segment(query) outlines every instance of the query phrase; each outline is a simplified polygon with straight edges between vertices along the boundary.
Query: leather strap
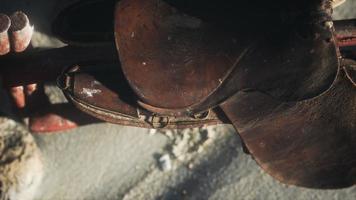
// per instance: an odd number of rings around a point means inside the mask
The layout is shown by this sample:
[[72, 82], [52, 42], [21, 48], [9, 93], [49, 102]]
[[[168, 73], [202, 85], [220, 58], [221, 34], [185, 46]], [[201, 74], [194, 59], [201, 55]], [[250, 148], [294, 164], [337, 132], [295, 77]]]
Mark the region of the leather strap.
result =
[[115, 67], [103, 67], [103, 65], [97, 66], [75, 66], [68, 69], [58, 80], [58, 84], [62, 89], [67, 98], [79, 109], [97, 118], [113, 123], [122, 125], [149, 128], [165, 128], [170, 129], [199, 127], [207, 125], [213, 125], [229, 122], [219, 108], [209, 110], [208, 112], [192, 115], [184, 115], [176, 116], [153, 113], [138, 105], [136, 101], [136, 97], [132, 92], [131, 88], [127, 84], [123, 75], [118, 79], [118, 75], [123, 74]]

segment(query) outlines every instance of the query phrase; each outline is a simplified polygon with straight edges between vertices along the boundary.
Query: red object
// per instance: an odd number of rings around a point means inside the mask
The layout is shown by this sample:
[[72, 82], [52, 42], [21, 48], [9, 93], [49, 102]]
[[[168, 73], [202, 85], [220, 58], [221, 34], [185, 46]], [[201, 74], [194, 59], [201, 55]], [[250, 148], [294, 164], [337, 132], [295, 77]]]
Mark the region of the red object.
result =
[[82, 125], [86, 125], [94, 123], [103, 122], [97, 119], [77, 110], [73, 105], [66, 103], [61, 104], [54, 104], [43, 107], [34, 112], [29, 115], [30, 119], [29, 124], [29, 128], [32, 132], [37, 133], [48, 133], [69, 130], [77, 127]]
[[63, 131], [75, 128], [78, 126], [76, 123], [66, 119], [56, 114], [50, 113], [39, 116], [31, 117], [30, 120], [30, 129], [32, 132], [41, 133], [55, 132], [59, 131]]

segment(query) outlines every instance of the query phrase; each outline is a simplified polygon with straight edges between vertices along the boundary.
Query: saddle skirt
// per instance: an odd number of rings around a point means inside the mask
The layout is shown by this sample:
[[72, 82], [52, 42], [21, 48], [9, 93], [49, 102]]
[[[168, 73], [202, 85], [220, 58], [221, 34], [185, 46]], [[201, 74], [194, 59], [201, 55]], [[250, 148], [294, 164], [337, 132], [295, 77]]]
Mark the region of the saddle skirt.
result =
[[[121, 0], [116, 5], [113, 30], [119, 57], [118, 63], [103, 66], [92, 63], [78, 63], [69, 67], [58, 80], [58, 84], [62, 89], [69, 100], [81, 110], [103, 120], [118, 124], [148, 128], [186, 128], [224, 123], [233, 125], [250, 153], [259, 165], [272, 176], [284, 183], [313, 188], [336, 188], [349, 186], [356, 183], [356, 107], [355, 61], [341, 58], [334, 36], [334, 30], [331, 20], [331, 0], [297, 1], [281, 1], [275, 4], [268, 4], [257, 14], [245, 9], [253, 6], [252, 2], [244, 2], [238, 7], [228, 1], [222, 7], [216, 6], [209, 1], [131, 0]], [[60, 17], [57, 25], [62, 23], [71, 17]], [[267, 21], [260, 26], [255, 25], [262, 19]], [[246, 12], [249, 20], [241, 18]]]

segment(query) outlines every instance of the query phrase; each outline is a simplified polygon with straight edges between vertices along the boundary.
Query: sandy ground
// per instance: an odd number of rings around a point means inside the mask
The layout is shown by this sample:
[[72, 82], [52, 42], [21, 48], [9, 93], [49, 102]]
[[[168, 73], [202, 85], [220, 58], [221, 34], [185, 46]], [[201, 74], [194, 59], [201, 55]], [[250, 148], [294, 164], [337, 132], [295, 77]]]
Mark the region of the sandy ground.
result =
[[[153, 130], [124, 127], [105, 123], [82, 127], [75, 130], [53, 135], [35, 135], [36, 142], [42, 153], [44, 168], [43, 180], [36, 194], [36, 199], [42, 200], [101, 199], [124, 199], [128, 200], [173, 199], [252, 199], [258, 200], [297, 199], [303, 200], [312, 199], [330, 199], [351, 200], [356, 199], [356, 187], [337, 190], [319, 190], [307, 189], [284, 185], [276, 181], [262, 171], [249, 155], [243, 153], [239, 137], [231, 126], [215, 126], [198, 129], [158, 132]], [[59, 42], [48, 37], [48, 21], [54, 13], [53, 6], [57, 2], [45, 0], [34, 0], [30, 1], [18, 0], [0, 0], [0, 11], [11, 12], [15, 8], [25, 10], [35, 24], [37, 32], [33, 44], [37, 46], [59, 46]], [[338, 9], [335, 18], [355, 17], [356, 1], [350, 0], [343, 7]], [[62, 97], [59, 91], [50, 86], [47, 91], [53, 100], [58, 102]]]

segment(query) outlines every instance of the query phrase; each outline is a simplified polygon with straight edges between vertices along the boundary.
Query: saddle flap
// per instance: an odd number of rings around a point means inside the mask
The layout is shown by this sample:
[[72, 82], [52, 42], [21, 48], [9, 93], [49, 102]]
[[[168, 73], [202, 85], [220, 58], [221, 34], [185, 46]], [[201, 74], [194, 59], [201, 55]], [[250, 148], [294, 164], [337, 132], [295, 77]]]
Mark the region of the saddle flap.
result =
[[356, 129], [355, 125], [356, 113], [356, 88], [348, 79], [344, 71], [340, 70], [336, 81], [326, 92], [314, 98], [298, 102], [283, 103], [266, 94], [256, 91], [241, 91], [231, 98], [221, 106], [225, 113], [235, 126], [251, 154], [261, 167], [274, 177], [284, 183], [314, 188], [336, 188], [349, 186], [356, 183]]

